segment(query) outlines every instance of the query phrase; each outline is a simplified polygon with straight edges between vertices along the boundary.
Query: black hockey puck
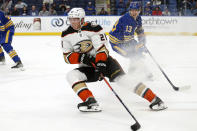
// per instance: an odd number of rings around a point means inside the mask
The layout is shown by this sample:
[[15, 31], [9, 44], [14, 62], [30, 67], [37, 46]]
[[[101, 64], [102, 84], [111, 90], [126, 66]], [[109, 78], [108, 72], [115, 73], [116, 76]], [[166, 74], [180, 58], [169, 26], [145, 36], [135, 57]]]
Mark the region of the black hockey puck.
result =
[[135, 124], [131, 126], [132, 131], [136, 131], [141, 128], [141, 126], [137, 121]]

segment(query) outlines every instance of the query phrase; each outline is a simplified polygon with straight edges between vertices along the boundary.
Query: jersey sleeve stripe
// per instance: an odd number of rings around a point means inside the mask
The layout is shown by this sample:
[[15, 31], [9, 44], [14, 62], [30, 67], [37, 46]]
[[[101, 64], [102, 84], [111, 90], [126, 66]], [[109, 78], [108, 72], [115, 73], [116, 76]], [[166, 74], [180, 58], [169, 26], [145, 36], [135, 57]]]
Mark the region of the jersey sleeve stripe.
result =
[[112, 47], [115, 49], [123, 55], [126, 56], [127, 54], [128, 53], [124, 51], [124, 50], [117, 46]]

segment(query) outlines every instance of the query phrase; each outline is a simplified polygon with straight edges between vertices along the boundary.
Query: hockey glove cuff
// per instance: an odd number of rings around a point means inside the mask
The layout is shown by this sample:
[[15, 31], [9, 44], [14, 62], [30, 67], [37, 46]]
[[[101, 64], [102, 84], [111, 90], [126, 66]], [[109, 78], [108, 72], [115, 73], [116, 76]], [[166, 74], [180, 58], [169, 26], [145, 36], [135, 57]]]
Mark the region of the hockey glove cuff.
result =
[[88, 65], [93, 65], [91, 63], [94, 61], [93, 58], [94, 60], [93, 56], [91, 56], [87, 54], [81, 53], [79, 59], [80, 63], [82, 63]]
[[99, 61], [96, 63], [96, 67], [95, 72], [96, 78], [97, 76], [100, 81], [103, 79], [101, 75], [101, 73], [104, 77], [107, 73], [107, 67], [106, 62], [102, 61]]

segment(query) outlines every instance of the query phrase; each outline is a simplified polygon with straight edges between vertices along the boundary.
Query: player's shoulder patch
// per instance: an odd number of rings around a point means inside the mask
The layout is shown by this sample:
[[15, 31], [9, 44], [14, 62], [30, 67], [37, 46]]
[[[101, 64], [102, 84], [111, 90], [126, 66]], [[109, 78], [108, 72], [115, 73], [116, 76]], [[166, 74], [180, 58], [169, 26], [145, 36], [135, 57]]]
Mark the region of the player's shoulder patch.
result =
[[70, 25], [67, 29], [62, 32], [61, 37], [65, 37], [66, 35], [71, 34], [76, 32], [78, 31], [74, 30]]
[[94, 22], [89, 23], [91, 22], [86, 22], [82, 28], [81, 30], [86, 31], [98, 32], [102, 30], [103, 28], [99, 25]]

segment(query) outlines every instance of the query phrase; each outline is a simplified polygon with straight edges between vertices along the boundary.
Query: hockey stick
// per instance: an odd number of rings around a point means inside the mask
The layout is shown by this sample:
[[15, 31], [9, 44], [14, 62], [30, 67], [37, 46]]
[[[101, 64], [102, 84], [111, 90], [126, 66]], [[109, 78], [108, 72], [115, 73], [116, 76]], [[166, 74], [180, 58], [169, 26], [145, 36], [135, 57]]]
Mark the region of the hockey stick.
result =
[[[123, 102], [116, 92], [115, 92], [109, 83], [105, 78], [102, 73], [101, 76], [102, 78], [111, 90], [121, 103], [130, 115], [134, 120], [135, 122], [135, 124], [131, 125], [131, 129], [134, 131], [136, 131], [141, 128], [141, 126], [137, 120], [128, 108]], [[95, 69], [96, 67], [94, 63], [93, 62], [92, 64]]]
[[108, 86], [118, 99], [125, 108], [130, 115], [135, 121], [136, 123], [132, 125], [131, 124], [131, 129], [134, 131], [138, 131], [136, 130], [140, 129], [141, 126], [137, 120], [127, 107], [123, 102], [116, 92], [115, 92], [109, 83], [101, 73], [101, 76], [105, 82]]
[[153, 56], [146, 46], [143, 47], [145, 48], [147, 52], [155, 63], [162, 73], [167, 80], [175, 91], [183, 90], [188, 89], [191, 87], [189, 85], [187, 86], [178, 87], [174, 85], [164, 71], [157, 62], [154, 58]]

